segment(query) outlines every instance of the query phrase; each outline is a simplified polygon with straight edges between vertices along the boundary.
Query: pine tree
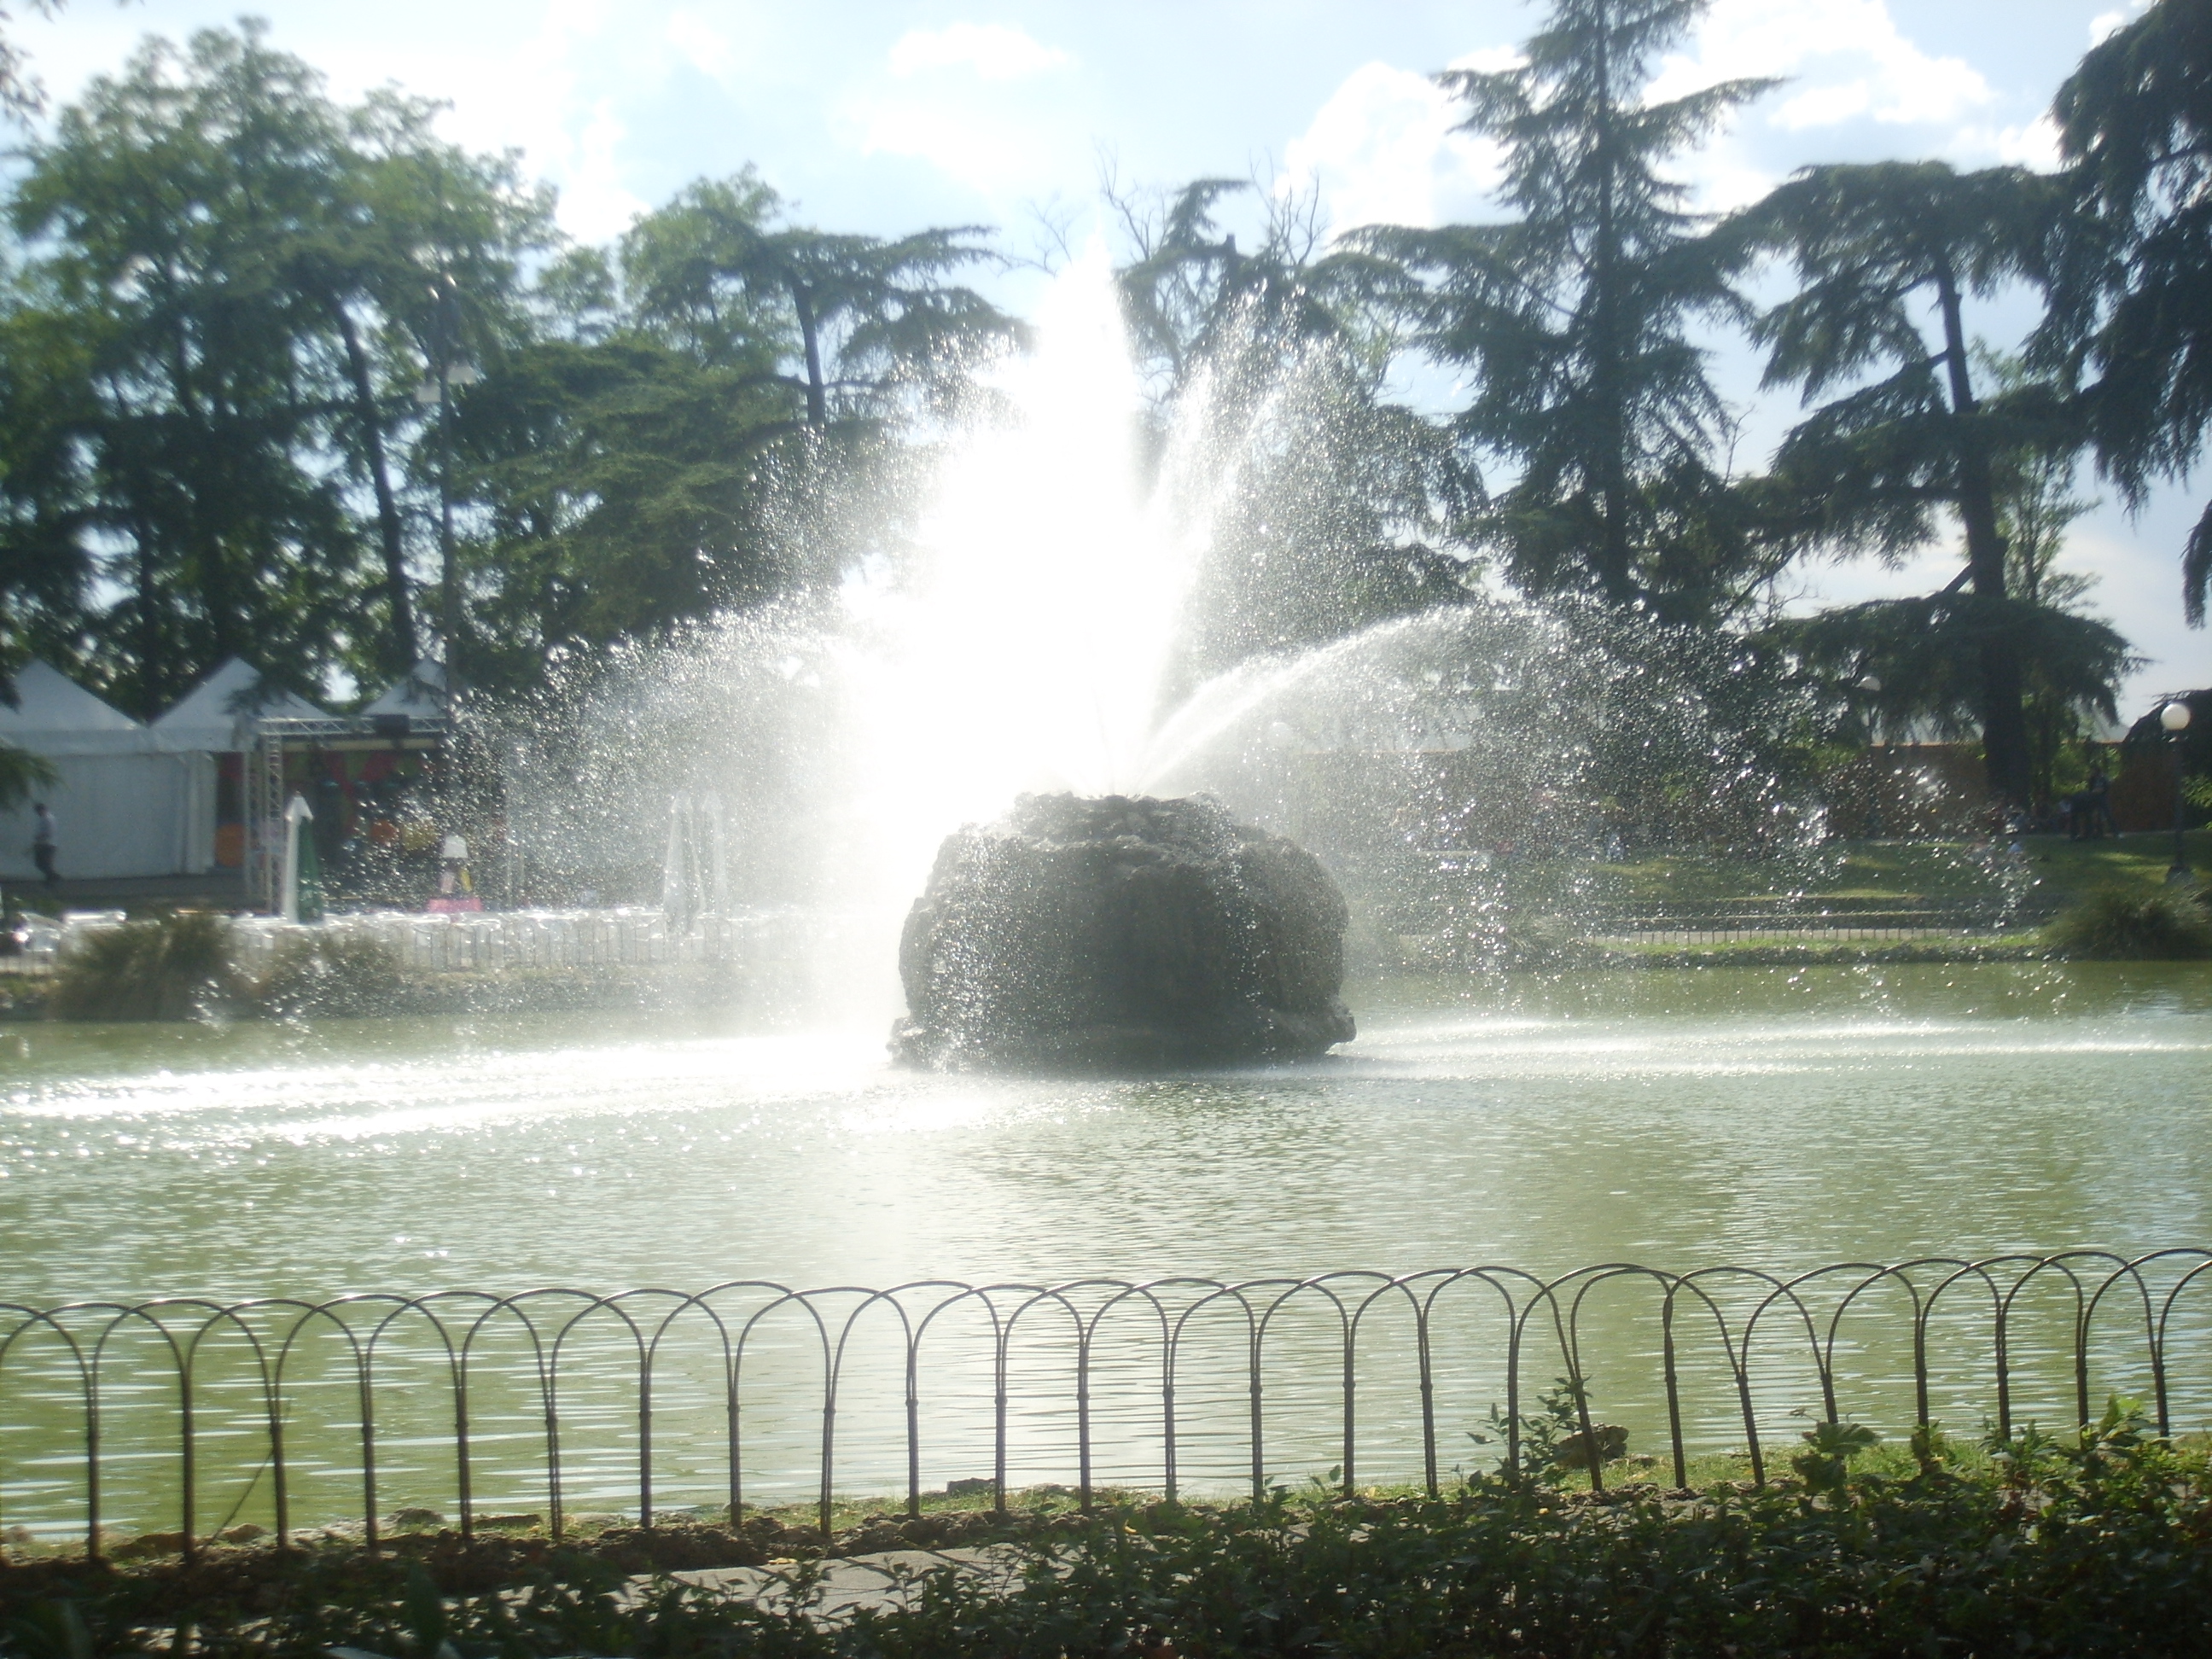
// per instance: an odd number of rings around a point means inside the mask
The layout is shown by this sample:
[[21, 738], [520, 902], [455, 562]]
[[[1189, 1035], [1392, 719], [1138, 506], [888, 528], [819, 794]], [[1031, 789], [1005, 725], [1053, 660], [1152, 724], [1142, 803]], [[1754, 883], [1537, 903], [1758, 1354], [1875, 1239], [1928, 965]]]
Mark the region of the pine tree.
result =
[[1800, 544], [1896, 557], [1936, 538], [1947, 510], [1962, 524], [1966, 568], [1958, 580], [1984, 610], [1962, 622], [1956, 638], [1970, 642], [1989, 789], [1999, 799], [2026, 806], [2032, 786], [2019, 611], [2008, 608], [2006, 540], [1999, 523], [1994, 457], [2046, 435], [2056, 416], [2031, 398], [1986, 404], [1976, 386], [1964, 301], [2013, 281], [2039, 279], [2056, 197], [2048, 181], [2011, 167], [1961, 174], [1940, 161], [1807, 168], [1732, 222], [1731, 232], [1793, 264], [1800, 291], [1756, 319], [1753, 337], [1768, 349], [1765, 384], [1798, 384], [1808, 399], [1848, 386], [1792, 429], [1777, 454], [1767, 504]]
[[1453, 71], [1438, 78], [1468, 106], [1463, 130], [1498, 143], [1504, 155], [1504, 200], [1518, 216], [1492, 224], [1372, 230], [1358, 240], [1419, 281], [1406, 295], [1418, 343], [1437, 360], [1470, 370], [1474, 392], [1454, 423], [1461, 441], [1516, 475], [1485, 508], [1480, 529], [1524, 591], [1595, 591], [1617, 605], [1642, 600], [1662, 615], [1701, 621], [1729, 613], [1770, 574], [1738, 495], [1717, 465], [1730, 422], [1692, 331], [1701, 319], [1739, 316], [1731, 243], [1711, 235], [1663, 164], [1772, 83], [1741, 79], [1664, 102], [1644, 101], [1658, 58], [1703, 12], [1703, 0], [1559, 0], [1516, 69]]
[[[2185, 478], [2197, 461], [2212, 412], [2212, 9], [2199, 0], [2162, 0], [2091, 51], [2062, 88], [2053, 106], [2078, 209], [2064, 221], [2056, 304], [2042, 343], [2045, 351], [2094, 374], [2084, 400], [2100, 462], [2134, 506], [2142, 504], [2156, 478]], [[2212, 504], [2192, 528], [2184, 555], [2184, 600], [2190, 624], [2202, 627], [2212, 573]]]

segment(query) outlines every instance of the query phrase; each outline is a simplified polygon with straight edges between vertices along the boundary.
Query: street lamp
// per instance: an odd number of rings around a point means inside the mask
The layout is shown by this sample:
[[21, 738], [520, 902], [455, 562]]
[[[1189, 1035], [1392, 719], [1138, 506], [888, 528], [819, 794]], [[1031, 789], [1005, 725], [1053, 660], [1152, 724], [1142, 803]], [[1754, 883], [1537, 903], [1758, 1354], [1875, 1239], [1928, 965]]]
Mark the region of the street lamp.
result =
[[2185, 882], [2191, 875], [2186, 857], [2185, 842], [2184, 749], [2185, 736], [2192, 717], [2190, 706], [2178, 698], [2167, 701], [2160, 711], [2160, 722], [2173, 753], [2174, 823], [2173, 861], [2167, 873], [2168, 883]]

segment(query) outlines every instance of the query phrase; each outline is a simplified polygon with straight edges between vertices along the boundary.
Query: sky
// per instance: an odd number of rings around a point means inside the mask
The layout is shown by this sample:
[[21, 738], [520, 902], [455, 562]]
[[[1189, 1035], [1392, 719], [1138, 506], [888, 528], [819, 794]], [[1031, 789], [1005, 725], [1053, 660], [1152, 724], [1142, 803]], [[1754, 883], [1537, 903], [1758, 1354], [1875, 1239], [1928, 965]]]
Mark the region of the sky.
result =
[[[179, 38], [250, 12], [270, 21], [272, 43], [319, 68], [342, 98], [389, 82], [447, 104], [443, 131], [471, 148], [519, 150], [526, 171], [558, 187], [562, 225], [579, 240], [605, 240], [689, 181], [753, 165], [805, 222], [833, 229], [890, 234], [937, 223], [991, 226], [1018, 255], [1042, 249], [1046, 223], [1085, 238], [1103, 176], [1139, 189], [1220, 175], [1314, 191], [1336, 230], [1374, 222], [1431, 223], [1490, 216], [1494, 156], [1464, 133], [1434, 71], [1503, 64], [1542, 9], [1504, 0], [270, 0], [252, 8], [196, 0], [74, 0], [59, 15], [10, 25], [58, 104], [122, 62], [145, 33]], [[1784, 81], [1677, 169], [1709, 210], [1741, 205], [1807, 163], [1936, 156], [1963, 167], [2052, 164], [2050, 97], [2087, 47], [2141, 7], [2136, 0], [1719, 0], [1659, 70], [1659, 96], [1741, 76]], [[2184, 627], [2179, 605], [2179, 546], [2212, 484], [2208, 467], [2195, 487], [2165, 490], [2136, 517], [2086, 475], [2081, 492], [2105, 503], [2075, 525], [2064, 562], [2100, 577], [2092, 601], [2150, 661], [2129, 684], [2122, 713], [2132, 719], [2166, 690], [2212, 684], [2212, 632]], [[1941, 546], [1897, 572], [1862, 562], [1808, 567], [1797, 582], [1794, 607], [1935, 589], [1956, 571], [1956, 552]], [[1717, 365], [1721, 386], [1747, 417], [1738, 459], [1769, 447], [1796, 410], [1788, 392], [1761, 397], [1747, 348], [1726, 346]], [[1979, 307], [1969, 325], [2008, 344], [2031, 315], [2017, 295]], [[1018, 310], [1028, 295], [1017, 272], [1000, 296]]]

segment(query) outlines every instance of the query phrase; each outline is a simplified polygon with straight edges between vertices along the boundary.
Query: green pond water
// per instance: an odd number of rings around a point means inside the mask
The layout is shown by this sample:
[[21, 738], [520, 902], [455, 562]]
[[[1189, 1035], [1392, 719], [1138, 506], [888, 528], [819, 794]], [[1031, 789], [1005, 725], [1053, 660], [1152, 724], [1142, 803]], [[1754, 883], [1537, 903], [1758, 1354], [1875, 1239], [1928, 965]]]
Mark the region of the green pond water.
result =
[[[1542, 1275], [1620, 1260], [1677, 1271], [1730, 1262], [1790, 1273], [1829, 1262], [2100, 1249], [2124, 1254], [2212, 1243], [2212, 975], [2204, 965], [1978, 964], [1713, 969], [1353, 987], [1360, 1039], [1321, 1064], [1133, 1081], [912, 1076], [884, 1065], [879, 1032], [790, 1033], [719, 1021], [609, 1016], [216, 1027], [15, 1026], [0, 1031], [0, 1298], [19, 1305], [187, 1296], [219, 1299], [567, 1286], [596, 1293], [759, 1279], [791, 1285], [1267, 1276], [1503, 1264]], [[77, 1407], [55, 1344], [33, 1331], [0, 1370], [0, 1520], [70, 1525], [82, 1506]], [[563, 1497], [572, 1508], [635, 1506], [635, 1344], [605, 1319], [569, 1340]], [[174, 1364], [133, 1327], [105, 1357], [117, 1524], [155, 1524], [173, 1499]], [[380, 1503], [453, 1504], [445, 1374], [420, 1336], [395, 1328]], [[483, 1340], [477, 1502], [543, 1508], [542, 1419], [526, 1343], [493, 1333]], [[727, 1496], [713, 1345], [672, 1341], [656, 1400], [659, 1503]], [[266, 1508], [244, 1343], [209, 1339], [200, 1432], [217, 1437], [204, 1457], [197, 1524]], [[820, 1382], [770, 1374], [810, 1340], [763, 1333], [745, 1478], [763, 1499], [810, 1490]], [[1285, 1316], [1271, 1474], [1335, 1462], [1329, 1323]], [[295, 1511], [358, 1512], [358, 1457], [305, 1359], [295, 1367]], [[1598, 1299], [1583, 1358], [1610, 1409], [1650, 1444], [1659, 1413], [1648, 1318]], [[886, 1491], [904, 1480], [895, 1390], [844, 1413], [838, 1484]], [[1186, 1431], [1185, 1480], [1235, 1480], [1245, 1455], [1236, 1413]], [[1127, 1361], [1127, 1399], [1097, 1406], [1125, 1435], [1098, 1478], [1149, 1467], [1141, 1360]], [[1404, 1393], [1377, 1384], [1362, 1414], [1376, 1474], [1406, 1473]], [[1473, 1336], [1447, 1425], [1455, 1461], [1498, 1383]], [[1011, 1478], [1063, 1479], [1066, 1457], [1049, 1412], [1019, 1431]], [[988, 1443], [969, 1437], [932, 1457], [924, 1483], [989, 1471]], [[945, 1401], [988, 1396], [988, 1346], [946, 1364]], [[1742, 1442], [1711, 1385], [1687, 1431], [1700, 1446]], [[1887, 1350], [1860, 1368], [1872, 1399], [1895, 1404], [1903, 1363]], [[1241, 1374], [1224, 1358], [1212, 1389], [1190, 1382], [1185, 1407], [1237, 1399]], [[2176, 1376], [2177, 1401], [2212, 1401], [2212, 1377]]]

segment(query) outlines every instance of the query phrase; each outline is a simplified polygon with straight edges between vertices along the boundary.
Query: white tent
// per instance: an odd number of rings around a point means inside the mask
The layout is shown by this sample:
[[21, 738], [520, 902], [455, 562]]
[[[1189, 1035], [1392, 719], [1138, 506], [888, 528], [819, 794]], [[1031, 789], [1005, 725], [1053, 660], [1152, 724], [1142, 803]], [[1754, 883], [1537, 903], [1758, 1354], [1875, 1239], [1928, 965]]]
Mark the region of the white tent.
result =
[[266, 682], [252, 665], [234, 656], [213, 671], [204, 682], [153, 722], [149, 732], [155, 748], [186, 763], [192, 789], [184, 808], [187, 818], [185, 854], [178, 868], [185, 873], [204, 874], [216, 864], [216, 805], [215, 781], [217, 756], [248, 750], [252, 741], [252, 721], [259, 717], [321, 719], [325, 713], [284, 688]]
[[441, 663], [426, 658], [367, 705], [362, 712], [368, 715], [402, 714], [416, 718], [441, 717], [446, 712], [445, 676]]
[[321, 718], [325, 712], [283, 688], [267, 684], [251, 665], [234, 656], [216, 669], [191, 693], [153, 721], [150, 729], [156, 748], [172, 753], [216, 753], [241, 751], [251, 746], [250, 722], [258, 716]]
[[[33, 661], [15, 677], [17, 707], [0, 706], [0, 739], [52, 762], [61, 781], [39, 792], [57, 817], [58, 868], [64, 878], [162, 875], [204, 870], [206, 862], [198, 862], [197, 802], [213, 803], [212, 762], [208, 757], [160, 752], [149, 730], [42, 661]], [[27, 805], [0, 815], [0, 878], [20, 884], [36, 874], [30, 851], [35, 824]]]

